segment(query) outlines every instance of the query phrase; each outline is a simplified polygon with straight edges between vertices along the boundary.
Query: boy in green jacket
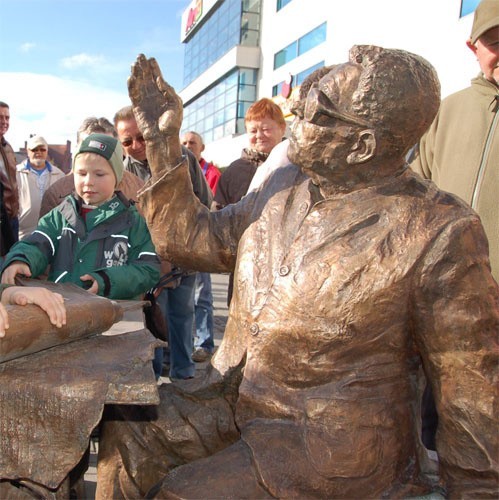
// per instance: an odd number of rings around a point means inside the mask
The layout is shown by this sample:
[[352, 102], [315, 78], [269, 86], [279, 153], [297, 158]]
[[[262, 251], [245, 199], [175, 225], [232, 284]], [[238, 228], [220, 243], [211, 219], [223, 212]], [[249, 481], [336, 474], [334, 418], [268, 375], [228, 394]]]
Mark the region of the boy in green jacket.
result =
[[114, 299], [133, 299], [153, 287], [160, 277], [159, 262], [145, 221], [134, 205], [115, 189], [124, 174], [122, 145], [114, 138], [103, 134], [91, 134], [81, 144], [73, 160], [75, 192], [67, 197], [60, 205], [41, 218], [35, 231], [22, 241], [13, 246], [5, 258], [1, 281], [5, 284], [13, 284], [17, 274], [38, 278], [50, 264], [48, 280], [61, 283], [68, 282], [74, 283], [92, 293]]

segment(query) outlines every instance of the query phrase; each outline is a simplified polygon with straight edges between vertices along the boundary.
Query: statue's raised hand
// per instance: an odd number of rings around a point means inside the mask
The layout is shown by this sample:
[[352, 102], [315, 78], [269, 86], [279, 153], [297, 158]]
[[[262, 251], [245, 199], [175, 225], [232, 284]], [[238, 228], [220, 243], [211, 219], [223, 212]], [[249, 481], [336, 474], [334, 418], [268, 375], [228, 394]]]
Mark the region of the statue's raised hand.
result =
[[148, 59], [141, 53], [132, 67], [131, 74], [128, 80], [128, 90], [137, 124], [145, 139], [154, 141], [160, 138], [165, 139], [178, 137], [182, 121], [183, 111], [182, 101], [173, 88], [163, 78], [157, 61], [153, 58]]

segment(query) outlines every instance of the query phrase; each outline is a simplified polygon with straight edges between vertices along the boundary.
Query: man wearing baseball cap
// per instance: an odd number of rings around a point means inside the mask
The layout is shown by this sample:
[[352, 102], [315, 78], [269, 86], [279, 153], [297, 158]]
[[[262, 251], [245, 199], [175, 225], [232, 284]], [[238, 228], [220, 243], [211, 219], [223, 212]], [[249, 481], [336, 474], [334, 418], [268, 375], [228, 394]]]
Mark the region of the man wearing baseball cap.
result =
[[5, 284], [13, 284], [18, 273], [29, 277], [38, 277], [50, 263], [49, 281], [74, 283], [92, 293], [114, 299], [133, 299], [153, 287], [159, 278], [159, 261], [144, 219], [133, 205], [116, 188], [124, 174], [123, 151], [120, 143], [113, 137], [103, 134], [92, 134], [83, 140], [74, 156], [73, 165], [75, 192], [67, 197], [62, 203], [40, 219], [37, 229], [23, 240], [14, 245], [5, 258], [1, 281]]
[[[411, 165], [412, 169], [424, 177], [433, 180], [441, 189], [456, 194], [468, 203], [479, 214], [489, 241], [490, 262], [494, 279], [499, 282], [499, 205], [497, 199], [499, 182], [499, 0], [482, 0], [476, 8], [470, 38], [465, 42], [476, 57], [481, 71], [471, 82], [471, 86], [447, 97], [442, 102], [436, 118], [419, 143], [419, 153]], [[438, 420], [430, 390], [426, 389], [423, 404], [423, 442], [430, 449], [435, 449], [435, 435]]]
[[48, 143], [41, 135], [35, 135], [30, 138], [27, 143], [27, 158], [16, 166], [16, 176], [19, 193], [19, 239], [22, 239], [31, 233], [37, 227], [42, 197], [47, 189], [58, 180], [64, 177], [64, 172], [52, 164], [48, 160]]

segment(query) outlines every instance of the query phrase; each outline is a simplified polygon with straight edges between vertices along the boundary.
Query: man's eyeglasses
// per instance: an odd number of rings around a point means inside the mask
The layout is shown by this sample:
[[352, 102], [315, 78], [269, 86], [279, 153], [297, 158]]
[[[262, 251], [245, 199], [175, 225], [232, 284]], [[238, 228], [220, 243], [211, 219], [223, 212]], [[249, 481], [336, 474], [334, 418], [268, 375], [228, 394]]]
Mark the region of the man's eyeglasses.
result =
[[31, 150], [33, 152], [47, 152], [47, 148], [43, 147], [38, 147]]
[[303, 118], [310, 123], [321, 126], [325, 126], [329, 125], [331, 119], [338, 120], [355, 125], [366, 127], [373, 127], [369, 122], [359, 117], [350, 114], [344, 111], [340, 111], [334, 108], [334, 103], [316, 86], [312, 86], [308, 93], [307, 98], [302, 102], [298, 104], [292, 112], [301, 118]]
[[133, 143], [134, 141], [142, 143], [146, 143], [145, 142], [144, 136], [140, 135], [134, 138], [127, 138], [122, 141], [121, 142], [122, 146], [125, 147], [130, 147]]

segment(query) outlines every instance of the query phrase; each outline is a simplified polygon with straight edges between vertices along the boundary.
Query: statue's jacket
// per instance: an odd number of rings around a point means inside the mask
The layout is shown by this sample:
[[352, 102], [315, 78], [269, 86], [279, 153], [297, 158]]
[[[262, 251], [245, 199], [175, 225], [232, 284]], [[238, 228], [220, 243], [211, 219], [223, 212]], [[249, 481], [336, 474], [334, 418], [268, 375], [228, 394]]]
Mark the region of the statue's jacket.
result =
[[432, 385], [439, 416], [437, 443], [442, 478], [450, 496], [473, 496], [496, 493], [498, 445], [496, 396], [499, 290], [490, 273], [487, 242], [478, 215], [457, 198], [440, 190], [408, 169], [374, 186], [324, 199], [308, 177], [292, 164], [276, 170], [260, 189], [218, 212], [208, 212], [194, 197], [184, 162], [149, 182], [140, 196], [157, 253], [185, 267], [211, 272], [235, 272], [234, 292], [224, 338], [213, 360], [205, 385], [230, 378], [238, 365], [244, 367], [235, 408], [235, 419], [243, 440], [250, 446], [257, 471], [268, 490], [276, 497], [308, 495], [350, 497], [410, 496], [423, 490], [417, 455], [418, 440], [416, 380], [421, 363]]

